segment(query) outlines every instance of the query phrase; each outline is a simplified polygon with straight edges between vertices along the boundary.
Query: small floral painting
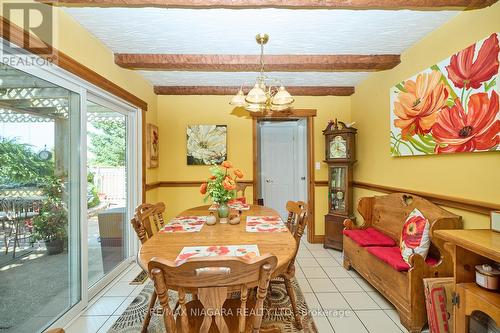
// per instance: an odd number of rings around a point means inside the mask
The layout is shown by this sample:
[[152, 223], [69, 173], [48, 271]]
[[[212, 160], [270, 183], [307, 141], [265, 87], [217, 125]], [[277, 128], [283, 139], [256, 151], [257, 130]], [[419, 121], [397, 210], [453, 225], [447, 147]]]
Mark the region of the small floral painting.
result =
[[147, 145], [146, 149], [147, 159], [146, 158], [147, 164], [147, 168], [157, 168], [159, 165], [159, 141], [158, 126], [151, 124], [147, 124]]
[[411, 78], [401, 82], [391, 88], [391, 152], [393, 156], [405, 156], [467, 152], [500, 151], [500, 120], [498, 88], [499, 74], [499, 41], [497, 32], [487, 38], [472, 45]]
[[227, 125], [188, 125], [187, 130], [187, 165], [209, 165], [220, 164], [227, 159]]

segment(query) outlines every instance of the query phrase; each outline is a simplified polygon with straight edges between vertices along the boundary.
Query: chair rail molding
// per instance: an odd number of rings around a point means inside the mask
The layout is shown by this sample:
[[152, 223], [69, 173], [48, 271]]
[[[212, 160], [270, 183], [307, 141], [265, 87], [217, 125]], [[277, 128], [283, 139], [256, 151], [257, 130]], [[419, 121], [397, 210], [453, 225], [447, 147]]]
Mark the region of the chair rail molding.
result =
[[[468, 199], [420, 191], [403, 188], [371, 183], [360, 181], [353, 181], [353, 186], [357, 188], [361, 188], [382, 193], [391, 193], [402, 192], [417, 195], [426, 199], [436, 204], [448, 207], [490, 216], [491, 211], [496, 210], [500, 210], [500, 204], [489, 203], [485, 202]], [[328, 185], [327, 181], [316, 181], [314, 186], [326, 186]]]

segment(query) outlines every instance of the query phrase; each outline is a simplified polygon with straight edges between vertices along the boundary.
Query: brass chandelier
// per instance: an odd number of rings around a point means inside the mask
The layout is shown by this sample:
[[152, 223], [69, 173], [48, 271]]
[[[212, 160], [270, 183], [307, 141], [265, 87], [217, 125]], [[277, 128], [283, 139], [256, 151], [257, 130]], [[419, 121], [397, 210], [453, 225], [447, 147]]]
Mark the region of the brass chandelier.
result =
[[269, 41], [269, 35], [261, 33], [256, 35], [256, 42], [261, 46], [260, 59], [260, 73], [253, 87], [245, 97], [243, 90], [245, 84], [242, 84], [236, 95], [232, 97], [230, 104], [237, 107], [243, 107], [250, 112], [263, 112], [267, 110], [274, 111], [284, 111], [290, 109], [294, 101], [294, 99], [281, 83], [279, 80], [270, 78], [264, 74], [264, 45]]

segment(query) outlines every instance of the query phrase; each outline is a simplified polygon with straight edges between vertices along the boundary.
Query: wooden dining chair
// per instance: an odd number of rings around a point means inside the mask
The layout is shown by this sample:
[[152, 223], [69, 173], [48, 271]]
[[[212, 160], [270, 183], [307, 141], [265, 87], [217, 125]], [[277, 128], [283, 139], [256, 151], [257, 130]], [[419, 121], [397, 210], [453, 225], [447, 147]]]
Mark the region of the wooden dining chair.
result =
[[162, 202], [155, 203], [157, 204], [144, 203], [138, 206], [135, 211], [135, 214], [138, 219], [143, 225], [146, 230], [148, 237], [151, 237], [164, 226], [165, 223], [163, 218], [163, 214], [165, 211], [165, 204]]
[[[155, 204], [142, 204], [136, 208], [136, 212], [131, 220], [133, 228], [142, 244], [146, 243], [153, 235], [164, 226], [163, 214], [165, 210], [165, 203], [159, 203]], [[158, 296], [154, 290], [151, 296], [145, 318], [144, 318], [141, 332], [146, 333], [150, 322], [152, 313]]]
[[244, 184], [238, 183], [236, 185], [236, 198], [242, 200], [240, 199], [245, 199], [244, 201], [245, 201], [244, 203], [246, 203], [246, 200], [245, 193], [246, 189], [248, 186], [248, 184]]
[[299, 215], [302, 209], [299, 203], [300, 202], [288, 201], [286, 204], [286, 208], [288, 212], [287, 221], [286, 220], [286, 225], [290, 232], [293, 234], [296, 224], [298, 215]]
[[[149, 263], [148, 267], [153, 280], [156, 292], [163, 310], [163, 317], [167, 332], [186, 333], [236, 333], [280, 332], [280, 328], [272, 328], [268, 330], [261, 329], [265, 299], [271, 274], [277, 266], [277, 258], [269, 254], [251, 259], [244, 259], [240, 257], [207, 257], [191, 258], [177, 266], [174, 262], [160, 258], [153, 258]], [[173, 312], [169, 305], [168, 289], [175, 286], [178, 291], [180, 308], [179, 314], [175, 317]], [[256, 298], [248, 298], [248, 289], [257, 286]], [[186, 295], [189, 292], [197, 295], [196, 299], [186, 302]], [[236, 291], [240, 292], [240, 298], [227, 298], [230, 293]]]
[[[131, 221], [131, 225], [132, 223], [133, 228], [141, 242], [142, 245], [147, 242], [151, 236], [149, 236], [144, 223], [149, 221], [146, 219], [139, 219], [135, 214]], [[157, 295], [154, 290], [151, 295], [150, 300], [148, 307], [145, 318], [144, 317], [141, 333], [146, 333], [151, 319], [151, 315], [153, 311], [157, 299]], [[149, 275], [148, 271], [145, 272]]]
[[142, 244], [143, 244], [150, 238], [144, 225], [136, 215], [135, 214], [131, 220], [131, 224], [139, 239], [141, 243]]
[[[289, 263], [286, 271], [275, 279], [272, 280], [270, 284], [270, 293], [272, 293], [272, 284], [284, 283], [291, 304], [295, 319], [297, 329], [302, 330], [302, 324], [299, 312], [297, 306], [296, 296], [291, 281], [295, 276], [295, 261], [300, 245], [302, 236], [304, 232], [307, 222], [308, 211], [307, 210], [307, 205], [303, 202], [297, 202], [289, 201], [287, 204], [287, 209], [289, 212], [289, 218], [286, 223], [288, 227], [288, 220], [294, 222], [289, 228], [295, 240], [295, 249], [292, 258]], [[268, 299], [269, 307], [273, 303]]]

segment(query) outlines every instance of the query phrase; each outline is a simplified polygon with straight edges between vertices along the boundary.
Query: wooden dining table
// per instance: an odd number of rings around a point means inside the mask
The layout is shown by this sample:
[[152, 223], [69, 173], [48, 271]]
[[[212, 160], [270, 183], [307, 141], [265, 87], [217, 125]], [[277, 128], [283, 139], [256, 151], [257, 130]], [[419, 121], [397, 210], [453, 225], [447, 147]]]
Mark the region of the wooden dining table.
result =
[[[157, 233], [141, 246], [138, 253], [138, 263], [146, 271], [150, 260], [155, 257], [175, 261], [177, 257], [184, 247], [201, 246], [244, 245], [257, 245], [260, 255], [269, 253], [274, 255], [278, 258], [278, 263], [276, 268], [272, 275], [274, 277], [285, 272], [294, 254], [296, 243], [292, 235], [289, 231], [283, 232], [246, 232], [246, 216], [279, 216], [279, 213], [273, 209], [267, 207], [255, 205], [250, 205], [250, 209], [242, 211], [240, 223], [236, 225], [216, 223], [215, 225], [204, 225], [200, 232], [185, 232]], [[209, 213], [209, 205], [192, 208], [182, 212], [177, 216], [207, 216]], [[170, 287], [175, 289], [175, 285]]]

